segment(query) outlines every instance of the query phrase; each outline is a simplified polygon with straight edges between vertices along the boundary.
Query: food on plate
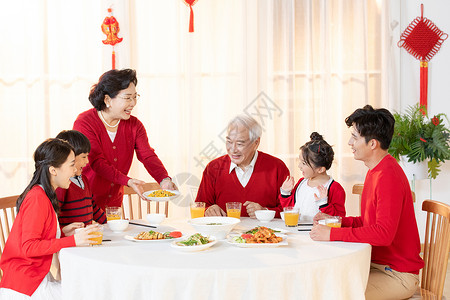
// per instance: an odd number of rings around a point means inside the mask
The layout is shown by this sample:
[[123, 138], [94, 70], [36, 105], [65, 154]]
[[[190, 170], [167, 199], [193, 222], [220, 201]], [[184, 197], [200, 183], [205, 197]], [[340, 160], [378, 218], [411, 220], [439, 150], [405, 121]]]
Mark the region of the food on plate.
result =
[[178, 231], [175, 231], [162, 233], [151, 230], [152, 231], [148, 231], [140, 232], [136, 237], [135, 235], [134, 239], [139, 240], [154, 240], [171, 239], [178, 238], [182, 236], [182, 233]]
[[146, 196], [148, 197], [168, 197], [175, 196], [176, 194], [166, 190], [156, 190]]
[[179, 246], [194, 246], [207, 244], [213, 241], [208, 237], [206, 237], [200, 234], [201, 233], [196, 233], [188, 238], [188, 239], [175, 243]]
[[248, 231], [240, 236], [236, 236], [232, 238], [233, 242], [238, 243], [278, 243], [282, 241], [284, 239], [281, 237], [279, 237], [274, 234], [274, 230], [266, 227], [260, 226]]

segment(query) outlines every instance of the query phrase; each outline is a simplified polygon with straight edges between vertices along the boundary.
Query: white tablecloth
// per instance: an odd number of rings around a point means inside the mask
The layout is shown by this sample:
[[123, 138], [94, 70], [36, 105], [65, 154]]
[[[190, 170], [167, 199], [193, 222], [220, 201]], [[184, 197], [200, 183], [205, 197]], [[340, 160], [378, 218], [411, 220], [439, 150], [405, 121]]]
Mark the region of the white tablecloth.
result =
[[[205, 251], [185, 253], [171, 247], [169, 242], [164, 241], [141, 243], [125, 240], [122, 236], [148, 230], [144, 227], [131, 225], [124, 233], [115, 233], [105, 230], [105, 239], [110, 238], [112, 242], [104, 242], [102, 246], [64, 248], [60, 253], [62, 276], [63, 299], [223, 299], [363, 299], [369, 271], [371, 247], [367, 244], [335, 242], [315, 242], [310, 239], [309, 232], [300, 232], [295, 229], [287, 235], [289, 245], [275, 248], [242, 248], [228, 244], [224, 239]], [[175, 229], [182, 231], [185, 236], [196, 232], [185, 220], [166, 220], [160, 227], [160, 231]], [[274, 228], [285, 228], [281, 219], [264, 224], [244, 217], [236, 229], [250, 229], [257, 225], [264, 225]]]

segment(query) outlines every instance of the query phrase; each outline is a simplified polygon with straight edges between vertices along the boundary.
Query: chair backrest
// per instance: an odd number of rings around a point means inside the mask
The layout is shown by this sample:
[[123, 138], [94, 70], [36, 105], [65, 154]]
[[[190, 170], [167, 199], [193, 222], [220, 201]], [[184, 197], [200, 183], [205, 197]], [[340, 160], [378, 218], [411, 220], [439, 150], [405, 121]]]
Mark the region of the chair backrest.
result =
[[[359, 200], [361, 200], [361, 197], [364, 186], [364, 184], [354, 184], [352, 188], [352, 194], [360, 195], [359, 196]], [[412, 194], [413, 202], [415, 202], [415, 192], [412, 191]]]
[[[156, 213], [160, 213], [160, 205], [164, 206], [163, 211], [167, 218], [168, 214], [168, 202], [147, 201], [140, 198], [132, 188], [125, 186], [124, 189], [124, 195], [126, 195], [128, 199], [128, 208], [126, 212], [122, 203], [122, 215], [130, 219], [142, 219], [143, 215], [142, 214], [143, 211], [142, 206], [146, 206], [146, 213], [151, 213], [152, 211], [151, 207], [154, 206]], [[145, 183], [143, 187], [145, 191], [153, 190], [157, 190], [161, 189], [158, 183], [154, 182], [150, 183]], [[145, 202], [144, 205], [141, 203]]]
[[432, 293], [440, 300], [442, 297], [446, 274], [450, 247], [450, 205], [441, 202], [430, 200], [425, 200], [422, 205], [422, 210], [427, 212], [427, 217], [424, 248], [423, 257], [425, 265], [422, 271], [421, 285], [421, 289]]
[[[10, 233], [11, 228], [16, 216], [16, 204], [19, 194], [15, 196], [11, 196], [5, 197], [0, 198], [0, 209], [2, 213], [0, 217], [0, 257], [1, 257], [6, 241]], [[2, 272], [0, 269], [0, 280], [2, 277]]]

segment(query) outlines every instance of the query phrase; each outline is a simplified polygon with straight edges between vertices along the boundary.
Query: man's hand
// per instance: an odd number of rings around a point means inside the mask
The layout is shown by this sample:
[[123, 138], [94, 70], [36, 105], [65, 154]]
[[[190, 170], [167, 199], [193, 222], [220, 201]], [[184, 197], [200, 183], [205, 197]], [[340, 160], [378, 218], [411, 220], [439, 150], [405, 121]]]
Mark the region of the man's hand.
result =
[[256, 218], [255, 213], [256, 210], [262, 210], [264, 209], [259, 203], [247, 201], [242, 205], [245, 207], [250, 218]]
[[324, 225], [316, 224], [318, 225], [314, 225], [310, 233], [310, 236], [312, 240], [319, 241], [330, 241], [330, 239], [331, 227]]
[[214, 204], [209, 207], [208, 208], [205, 212], [205, 216], [226, 216], [226, 212], [221, 209], [218, 205]]

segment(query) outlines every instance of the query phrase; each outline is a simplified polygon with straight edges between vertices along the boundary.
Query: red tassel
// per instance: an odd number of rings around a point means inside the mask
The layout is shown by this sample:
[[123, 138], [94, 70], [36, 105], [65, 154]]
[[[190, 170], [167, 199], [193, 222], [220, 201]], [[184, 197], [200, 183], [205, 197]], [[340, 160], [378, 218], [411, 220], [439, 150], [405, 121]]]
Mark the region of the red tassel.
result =
[[192, 5], [189, 5], [190, 9], [190, 13], [189, 28], [189, 32], [194, 32], [194, 16], [193, 12]]
[[428, 75], [428, 63], [425, 61], [421, 61], [420, 64], [420, 106], [425, 106], [423, 107], [427, 108], [427, 95]]
[[113, 49], [112, 54], [112, 69], [115, 69], [115, 52]]

